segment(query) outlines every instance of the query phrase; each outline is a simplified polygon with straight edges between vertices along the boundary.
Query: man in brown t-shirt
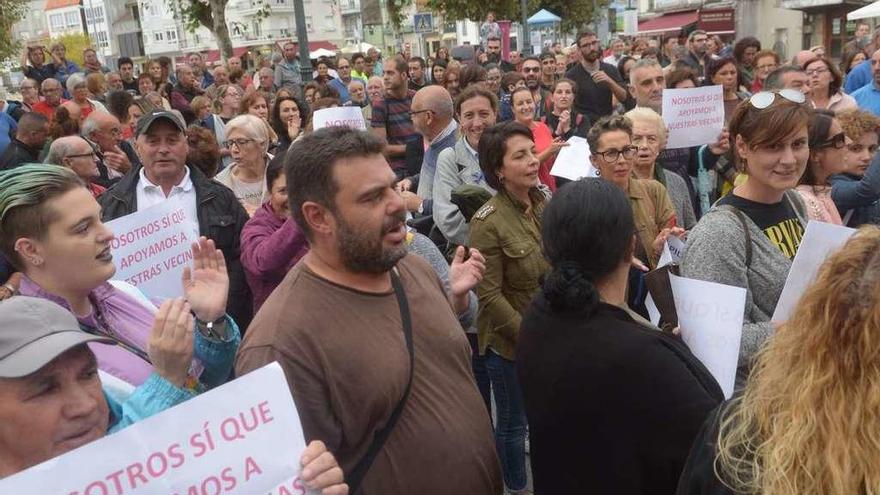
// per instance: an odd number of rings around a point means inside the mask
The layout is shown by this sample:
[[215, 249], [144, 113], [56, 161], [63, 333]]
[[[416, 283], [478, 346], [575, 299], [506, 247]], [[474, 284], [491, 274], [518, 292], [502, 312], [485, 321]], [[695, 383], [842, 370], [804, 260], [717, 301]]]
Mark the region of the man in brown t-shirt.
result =
[[338, 128], [317, 131], [292, 144], [285, 166], [292, 215], [309, 238], [311, 249], [266, 301], [248, 331], [235, 363], [239, 375], [277, 360], [285, 370], [307, 439], [322, 439], [339, 461], [347, 477], [367, 452], [375, 435], [386, 423], [406, 390], [410, 368], [400, 309], [391, 282], [391, 270], [395, 265], [410, 309], [414, 350], [414, 366], [411, 390], [397, 422], [362, 481], [362, 494], [501, 494], [503, 485], [488, 415], [476, 387], [470, 366], [470, 348], [442, 285], [429, 265], [416, 256], [406, 256], [405, 204], [393, 187], [396, 179], [382, 154], [382, 141], [368, 133]]

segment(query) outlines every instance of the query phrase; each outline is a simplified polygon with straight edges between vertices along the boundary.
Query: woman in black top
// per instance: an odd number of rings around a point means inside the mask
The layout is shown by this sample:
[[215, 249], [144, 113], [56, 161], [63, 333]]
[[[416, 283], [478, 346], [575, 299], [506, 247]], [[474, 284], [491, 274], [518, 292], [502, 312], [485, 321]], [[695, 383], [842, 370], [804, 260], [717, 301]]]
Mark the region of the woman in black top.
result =
[[523, 317], [516, 356], [517, 369], [528, 419], [535, 492], [541, 494], [610, 493], [618, 494], [673, 493], [691, 444], [707, 414], [724, 399], [717, 382], [679, 339], [663, 333], [634, 314], [625, 305], [627, 278], [636, 240], [632, 210], [626, 194], [612, 183], [599, 179], [582, 179], [560, 189], [546, 209], [542, 229], [544, 252], [552, 267], [539, 294]]
[[556, 81], [552, 87], [551, 92], [552, 109], [542, 119], [551, 130], [554, 138], [560, 138], [566, 141], [574, 135], [585, 139], [591, 124], [589, 118], [585, 115], [578, 112], [573, 105], [574, 99], [577, 92], [577, 86], [575, 82], [565, 77]]

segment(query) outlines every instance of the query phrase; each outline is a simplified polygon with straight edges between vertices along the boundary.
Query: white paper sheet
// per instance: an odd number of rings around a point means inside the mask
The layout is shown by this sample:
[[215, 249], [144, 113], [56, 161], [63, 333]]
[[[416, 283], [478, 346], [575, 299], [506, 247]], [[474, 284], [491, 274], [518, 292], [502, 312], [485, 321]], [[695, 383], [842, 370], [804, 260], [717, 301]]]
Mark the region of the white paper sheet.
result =
[[362, 130], [366, 130], [366, 124], [361, 108], [354, 106], [349, 106], [345, 107], [335, 107], [317, 110], [313, 115], [313, 125], [314, 131], [326, 127], [347, 127]]
[[670, 274], [670, 281], [681, 331], [682, 338], [695, 356], [702, 362], [715, 378], [727, 399], [731, 397], [733, 392], [740, 346], [746, 296], [746, 290], [742, 288], [680, 277]]
[[787, 321], [803, 293], [816, 277], [819, 269], [829, 254], [842, 246], [856, 231], [855, 229], [811, 220], [808, 224], [791, 267], [771, 321], [781, 323]]
[[590, 158], [590, 149], [586, 139], [577, 136], [573, 136], [567, 141], [569, 146], [563, 147], [557, 155], [551, 170], [551, 175], [571, 180], [577, 180], [586, 177], [598, 177], [598, 171], [591, 165]]
[[724, 119], [723, 88], [719, 85], [683, 89], [665, 89], [663, 93], [662, 106], [662, 115], [668, 129], [666, 149], [671, 149], [692, 147], [716, 142], [724, 126]]

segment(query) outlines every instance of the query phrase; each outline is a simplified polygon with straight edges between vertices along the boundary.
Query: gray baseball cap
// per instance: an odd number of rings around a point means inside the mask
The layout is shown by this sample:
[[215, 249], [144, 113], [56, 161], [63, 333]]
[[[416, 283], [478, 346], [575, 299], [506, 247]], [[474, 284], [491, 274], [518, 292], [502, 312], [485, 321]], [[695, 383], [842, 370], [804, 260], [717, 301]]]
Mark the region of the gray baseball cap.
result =
[[33, 297], [15, 296], [0, 302], [0, 378], [18, 378], [32, 374], [65, 352], [79, 345], [91, 342], [115, 344], [113, 339], [84, 332], [71, 312], [48, 300]]
[[165, 120], [170, 122], [178, 128], [181, 132], [185, 132], [186, 128], [185, 123], [181, 121], [175, 113], [167, 110], [155, 110], [145, 115], [144, 115], [138, 120], [135, 135], [137, 137], [148, 131], [152, 124], [159, 120]]

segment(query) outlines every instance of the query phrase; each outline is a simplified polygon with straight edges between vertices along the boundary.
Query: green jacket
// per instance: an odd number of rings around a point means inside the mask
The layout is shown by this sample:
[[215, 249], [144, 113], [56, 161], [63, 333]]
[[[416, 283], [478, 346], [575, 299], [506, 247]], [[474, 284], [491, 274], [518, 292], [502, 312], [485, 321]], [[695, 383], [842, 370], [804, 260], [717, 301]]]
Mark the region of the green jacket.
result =
[[488, 347], [506, 359], [513, 360], [522, 316], [539, 287], [539, 278], [550, 269], [543, 256], [541, 245], [541, 217], [546, 201], [546, 196], [536, 188], [532, 193], [534, 207], [527, 213], [526, 206], [502, 190], [484, 205], [472, 218], [470, 232], [470, 246], [479, 250], [486, 259], [486, 271], [483, 279], [477, 288], [480, 309], [477, 320], [479, 351], [483, 355]]

